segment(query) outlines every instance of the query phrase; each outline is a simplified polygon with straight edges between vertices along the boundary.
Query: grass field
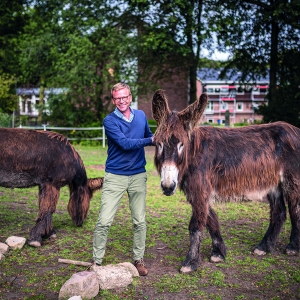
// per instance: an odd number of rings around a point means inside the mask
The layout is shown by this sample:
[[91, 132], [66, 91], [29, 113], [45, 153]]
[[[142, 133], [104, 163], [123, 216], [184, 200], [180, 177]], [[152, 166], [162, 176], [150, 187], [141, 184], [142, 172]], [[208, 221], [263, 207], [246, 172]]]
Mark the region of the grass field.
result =
[[[201, 249], [202, 264], [195, 273], [180, 275], [179, 270], [187, 252], [189, 244], [188, 225], [192, 207], [186, 202], [184, 194], [178, 191], [171, 197], [163, 196], [159, 186], [160, 180], [153, 164], [153, 150], [147, 149], [147, 162], [148, 185], [147, 200], [147, 235], [145, 261], [149, 272], [147, 277], [133, 279], [133, 284], [122, 290], [101, 291], [95, 299], [247, 299], [300, 299], [300, 256], [289, 257], [283, 253], [289, 239], [290, 225], [288, 218], [281, 233], [274, 253], [262, 257], [252, 256], [252, 249], [262, 238], [268, 226], [269, 212], [268, 204], [251, 202], [216, 204], [215, 209], [219, 216], [222, 232], [227, 248], [227, 258], [225, 262], [217, 264], [209, 263], [211, 241], [207, 231]], [[41, 248], [33, 248], [27, 245], [21, 250], [10, 251], [0, 266], [0, 299], [57, 299], [60, 288], [74, 273], [82, 271], [87, 268], [58, 263], [58, 258], [63, 258], [90, 262], [92, 255], [93, 230], [97, 221], [101, 192], [97, 192], [92, 200], [89, 214], [82, 227], [78, 228], [74, 226], [67, 212], [68, 189], [63, 187], [56, 212], [53, 216], [53, 223], [57, 233], [57, 238], [54, 242], [44, 241]], [[0, 187], [0, 242], [4, 242], [11, 235], [28, 237], [29, 231], [33, 227], [38, 209], [37, 188], [11, 190]], [[125, 194], [109, 233], [107, 248], [103, 265], [127, 261], [132, 262], [132, 227], [127, 196]], [[76, 148], [83, 160], [89, 177], [103, 176], [107, 150], [99, 147], [87, 147], [77, 146]]]

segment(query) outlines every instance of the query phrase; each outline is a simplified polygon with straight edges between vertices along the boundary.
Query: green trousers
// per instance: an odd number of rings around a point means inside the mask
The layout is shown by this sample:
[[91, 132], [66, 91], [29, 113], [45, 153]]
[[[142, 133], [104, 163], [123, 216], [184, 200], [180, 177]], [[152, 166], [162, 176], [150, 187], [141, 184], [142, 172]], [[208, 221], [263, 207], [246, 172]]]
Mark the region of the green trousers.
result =
[[133, 225], [134, 236], [133, 239], [133, 259], [136, 260], [143, 258], [145, 249], [146, 231], [146, 220], [145, 216], [146, 210], [146, 185], [147, 177], [146, 173], [142, 173], [130, 176], [117, 175], [105, 172], [104, 181], [102, 190], [101, 205], [98, 220], [94, 231], [93, 252], [93, 258], [96, 263], [101, 264], [105, 253], [108, 231], [113, 221], [117, 209], [125, 191], [128, 193], [129, 203]]

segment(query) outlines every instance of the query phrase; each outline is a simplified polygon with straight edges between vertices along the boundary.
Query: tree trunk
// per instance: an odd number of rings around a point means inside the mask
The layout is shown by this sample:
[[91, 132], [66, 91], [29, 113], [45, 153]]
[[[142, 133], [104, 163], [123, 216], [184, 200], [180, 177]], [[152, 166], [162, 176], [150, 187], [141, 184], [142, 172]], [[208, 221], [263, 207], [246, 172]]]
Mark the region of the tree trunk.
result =
[[197, 88], [196, 84], [197, 76], [197, 72], [196, 74], [198, 64], [194, 63], [196, 64], [190, 66], [189, 71], [189, 83], [190, 87], [189, 94], [189, 104], [190, 104], [196, 101], [197, 95], [196, 97]]
[[[197, 70], [199, 61], [200, 53], [200, 49], [202, 42], [201, 31], [202, 25], [201, 21], [203, 5], [204, 0], [200, 0], [196, 1], [192, 1], [191, 9], [188, 14], [186, 19], [187, 29], [188, 34], [187, 37], [187, 44], [190, 50], [189, 69], [189, 105], [197, 100]], [[198, 11], [197, 18], [197, 25], [195, 29], [195, 33], [192, 31], [193, 25], [193, 12], [194, 10]], [[193, 44], [193, 34], [197, 34], [196, 35], [196, 45]], [[194, 53], [195, 50], [195, 55]]]
[[278, 44], [279, 26], [278, 21], [274, 18], [276, 17], [272, 16], [271, 29], [271, 42], [270, 63], [270, 69], [269, 73], [270, 77], [269, 98], [269, 106], [276, 105], [276, 95], [277, 79], [278, 59]]
[[42, 125], [43, 110], [44, 106], [44, 100], [45, 82], [45, 76], [43, 75], [41, 75], [40, 86], [39, 98], [38, 113], [37, 123], [38, 125]]

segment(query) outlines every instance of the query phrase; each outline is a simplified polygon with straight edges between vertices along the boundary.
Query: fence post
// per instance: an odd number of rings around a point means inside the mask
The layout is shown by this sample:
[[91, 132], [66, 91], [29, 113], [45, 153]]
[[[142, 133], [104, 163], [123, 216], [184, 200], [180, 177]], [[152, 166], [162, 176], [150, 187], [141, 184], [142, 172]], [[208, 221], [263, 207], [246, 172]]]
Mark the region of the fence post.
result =
[[103, 125], [102, 129], [103, 127], [102, 134], [102, 145], [104, 149], [105, 147], [105, 129]]

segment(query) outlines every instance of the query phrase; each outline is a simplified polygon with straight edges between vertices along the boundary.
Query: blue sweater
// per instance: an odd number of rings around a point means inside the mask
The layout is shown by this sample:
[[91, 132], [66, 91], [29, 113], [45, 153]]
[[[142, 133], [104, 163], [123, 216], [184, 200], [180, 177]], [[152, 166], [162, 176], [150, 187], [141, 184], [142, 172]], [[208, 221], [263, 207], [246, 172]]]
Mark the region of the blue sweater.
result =
[[134, 110], [134, 117], [131, 122], [127, 122], [118, 117], [114, 112], [110, 113], [104, 120], [104, 126], [108, 141], [108, 157], [106, 163], [106, 172], [121, 175], [127, 175], [127, 176], [145, 172], [145, 168], [146, 162], [144, 148], [146, 146], [152, 145], [152, 133], [149, 128], [147, 120], [144, 112], [140, 110]]

